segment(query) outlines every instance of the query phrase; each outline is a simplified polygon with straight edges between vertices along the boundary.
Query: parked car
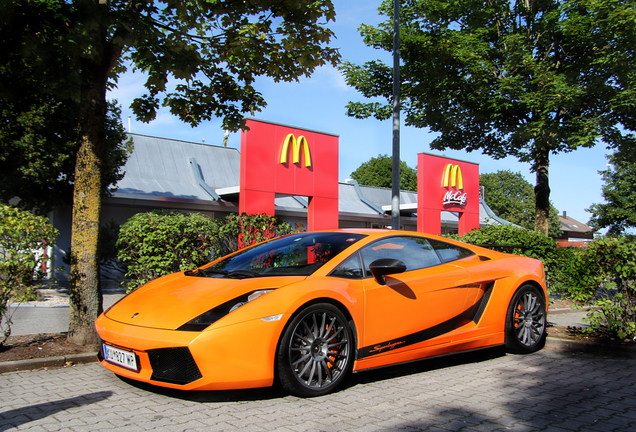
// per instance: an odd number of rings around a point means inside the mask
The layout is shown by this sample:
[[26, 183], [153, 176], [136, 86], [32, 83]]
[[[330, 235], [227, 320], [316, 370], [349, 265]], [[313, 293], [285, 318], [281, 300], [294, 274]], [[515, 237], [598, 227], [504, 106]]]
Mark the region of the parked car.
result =
[[543, 265], [535, 259], [502, 253], [431, 235], [407, 231], [349, 229], [300, 233], [274, 239], [239, 251], [197, 269], [161, 277], [136, 290], [105, 311], [95, 322], [102, 344], [99, 358], [102, 365], [116, 374], [155, 385], [186, 390], [213, 390], [264, 387], [279, 381], [289, 393], [303, 397], [323, 395], [336, 389], [348, 373], [441, 355], [503, 345], [514, 353], [531, 353], [544, 346], [546, 333], [547, 295]]

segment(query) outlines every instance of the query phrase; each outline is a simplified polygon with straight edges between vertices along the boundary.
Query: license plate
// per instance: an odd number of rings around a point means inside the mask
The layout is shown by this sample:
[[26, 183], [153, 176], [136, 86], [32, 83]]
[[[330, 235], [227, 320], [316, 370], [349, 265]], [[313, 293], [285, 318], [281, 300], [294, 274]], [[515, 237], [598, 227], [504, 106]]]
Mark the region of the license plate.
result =
[[138, 366], [137, 357], [133, 352], [117, 348], [103, 343], [102, 348], [103, 355], [105, 360], [110, 363], [115, 364], [124, 368], [138, 372], [139, 370]]

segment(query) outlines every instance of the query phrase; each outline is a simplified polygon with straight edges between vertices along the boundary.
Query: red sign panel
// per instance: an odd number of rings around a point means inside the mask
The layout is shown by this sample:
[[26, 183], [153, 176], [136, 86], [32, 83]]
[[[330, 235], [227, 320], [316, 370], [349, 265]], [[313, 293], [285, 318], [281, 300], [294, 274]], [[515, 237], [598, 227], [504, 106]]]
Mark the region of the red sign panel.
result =
[[250, 214], [265, 213], [275, 215], [274, 201], [276, 194], [305, 196], [309, 198], [308, 217], [308, 230], [338, 228], [338, 136], [254, 120], [247, 120], [248, 130], [243, 132], [241, 138], [241, 159], [239, 212]]
[[418, 231], [436, 234], [441, 234], [441, 211], [455, 212], [459, 214], [459, 235], [480, 227], [479, 212], [479, 165], [471, 163], [429, 154], [421, 153], [418, 157]]

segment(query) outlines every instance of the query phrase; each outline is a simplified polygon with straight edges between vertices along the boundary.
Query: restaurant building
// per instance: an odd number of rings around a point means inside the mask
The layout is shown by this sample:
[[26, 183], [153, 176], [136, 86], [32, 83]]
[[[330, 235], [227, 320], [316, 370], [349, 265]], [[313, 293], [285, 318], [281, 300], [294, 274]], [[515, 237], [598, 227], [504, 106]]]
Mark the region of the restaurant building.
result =
[[[111, 221], [122, 224], [135, 214], [160, 209], [170, 209], [201, 213], [213, 218], [219, 218], [231, 213], [267, 213], [279, 217], [298, 229], [367, 228], [389, 228], [391, 224], [391, 209], [392, 193], [390, 189], [360, 185], [354, 180], [338, 181], [338, 136], [331, 134], [255, 120], [248, 120], [249, 131], [242, 132], [241, 149], [134, 134], [129, 134], [135, 147], [123, 169], [125, 173], [112, 197], [104, 200], [102, 207], [102, 224]], [[418, 192], [400, 191], [400, 229], [441, 234], [456, 232], [463, 233], [487, 224], [510, 224], [495, 215], [480, 196], [478, 164], [448, 159], [440, 156], [422, 153], [418, 155]], [[70, 245], [71, 207], [60, 207], [52, 214], [52, 223], [62, 232], [53, 251], [53, 268], [64, 265], [64, 257]], [[68, 270], [55, 275], [62, 280]]]

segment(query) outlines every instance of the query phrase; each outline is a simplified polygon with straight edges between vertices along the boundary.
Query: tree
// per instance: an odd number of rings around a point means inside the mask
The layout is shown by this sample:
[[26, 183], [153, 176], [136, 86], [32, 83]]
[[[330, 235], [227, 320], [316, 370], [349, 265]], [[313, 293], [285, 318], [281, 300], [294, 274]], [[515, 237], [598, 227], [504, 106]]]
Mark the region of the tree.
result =
[[[363, 185], [387, 188], [392, 188], [392, 159], [387, 155], [380, 155], [377, 157], [372, 158], [368, 161], [363, 163], [354, 171], [349, 176]], [[400, 161], [400, 187], [402, 190], [417, 191], [417, 173], [415, 169], [411, 168], [404, 161]]]
[[600, 172], [604, 182], [602, 193], [605, 203], [594, 204], [587, 210], [593, 215], [589, 223], [594, 230], [609, 228], [608, 235], [622, 235], [629, 227], [636, 227], [636, 160], [633, 152], [621, 151], [608, 156], [608, 169]]
[[[173, 114], [192, 126], [215, 117], [223, 118], [223, 128], [236, 130], [244, 126], [243, 113], [259, 111], [266, 103], [253, 86], [257, 76], [268, 76], [277, 81], [292, 81], [303, 75], [308, 76], [319, 66], [327, 63], [335, 64], [339, 58], [337, 50], [327, 46], [333, 34], [321, 23], [334, 19], [335, 12], [330, 1], [299, 0], [292, 2], [269, 0], [211, 2], [202, 0], [129, 2], [122, 0], [2, 0], [2, 27], [11, 28], [24, 59], [22, 65], [26, 74], [35, 74], [47, 83], [45, 90], [57, 96], [65, 95], [77, 103], [79, 145], [75, 158], [72, 235], [71, 242], [71, 290], [69, 339], [75, 343], [86, 344], [98, 341], [92, 323], [102, 308], [99, 287], [97, 254], [104, 154], [104, 127], [106, 116], [105, 92], [128, 67], [146, 73], [146, 93], [135, 99], [132, 109], [139, 120], [153, 120], [160, 105], [168, 107]], [[42, 27], [36, 28], [29, 22], [33, 18]]]
[[[77, 127], [79, 114], [78, 103], [72, 96], [72, 89], [76, 86], [74, 68], [67, 59], [56, 57], [44, 49], [43, 43], [47, 40], [60, 40], [69, 33], [56, 21], [54, 8], [33, 7], [25, 2], [21, 9], [15, 2], [8, 6], [0, 21], [0, 201], [13, 203], [21, 208], [45, 214], [55, 206], [72, 203], [75, 157], [79, 144]], [[121, 113], [115, 102], [109, 102], [104, 126], [105, 132], [105, 165], [102, 171], [103, 194], [108, 195], [108, 187], [123, 177], [120, 168], [127, 158], [129, 147], [125, 142], [126, 135], [121, 122]], [[31, 49], [33, 43], [37, 49]]]
[[[494, 173], [485, 173], [480, 175], [480, 184], [484, 189], [484, 197], [489, 207], [493, 210], [495, 214], [508, 221], [527, 229], [533, 229], [535, 221], [533, 186], [519, 172], [515, 173], [509, 170], [501, 170]], [[549, 222], [549, 236], [555, 238], [561, 235], [560, 223], [557, 209], [550, 203]]]
[[[21, 92], [19, 96], [11, 101], [0, 98], [0, 202], [11, 203], [20, 208], [44, 215], [58, 205], [71, 205], [74, 183], [75, 155], [78, 149], [77, 128], [77, 109], [71, 101], [66, 101], [55, 104], [42, 103], [41, 105], [33, 104], [39, 97], [34, 93]], [[109, 187], [122, 178], [124, 174], [119, 168], [124, 165], [129, 153], [132, 141], [126, 141], [126, 135], [121, 122], [121, 109], [113, 102], [109, 102], [105, 127], [105, 144], [104, 167], [102, 171], [102, 196], [109, 196], [111, 191]]]
[[[634, 145], [634, 138], [629, 132], [636, 129], [633, 62], [636, 56], [636, 9], [630, 0], [491, 0], [487, 2], [472, 0], [403, 0], [401, 20], [401, 93], [406, 125], [426, 127], [441, 134], [430, 144], [433, 149], [479, 150], [495, 158], [513, 156], [529, 164], [536, 175], [535, 196], [535, 228], [547, 235], [550, 191], [548, 171], [550, 154], [594, 146], [600, 138], [612, 146]], [[371, 61], [361, 66], [346, 62], [343, 67], [347, 82], [369, 98], [379, 98], [387, 102], [350, 102], [347, 107], [348, 115], [360, 118], [373, 116], [379, 119], [389, 118], [391, 111], [391, 68], [380, 61]], [[360, 30], [366, 45], [390, 51], [392, 46], [391, 21], [375, 26], [363, 25]], [[382, 15], [392, 16], [391, 0], [386, 0], [380, 8]]]

